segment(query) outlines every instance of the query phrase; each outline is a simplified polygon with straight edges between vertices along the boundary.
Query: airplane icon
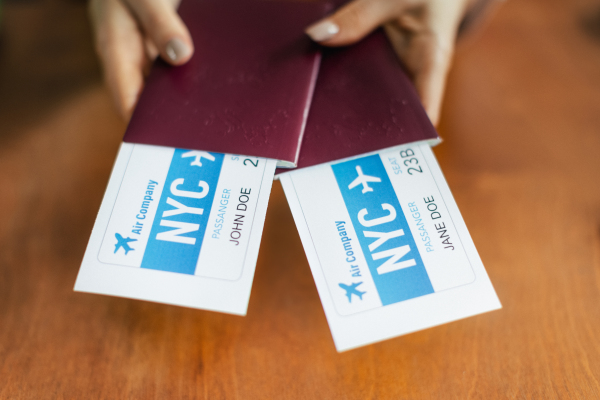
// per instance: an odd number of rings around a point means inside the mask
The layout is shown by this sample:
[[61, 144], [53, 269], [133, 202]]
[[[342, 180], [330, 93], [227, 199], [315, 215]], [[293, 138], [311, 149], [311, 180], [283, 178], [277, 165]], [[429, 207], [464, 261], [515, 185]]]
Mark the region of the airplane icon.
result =
[[381, 182], [381, 179], [377, 177], [366, 175], [363, 172], [361, 166], [356, 166], [356, 170], [358, 174], [358, 177], [354, 181], [353, 180], [347, 188], [352, 189], [360, 184], [363, 187], [362, 192], [363, 194], [367, 192], [371, 192], [374, 190], [368, 186], [368, 182]]
[[364, 282], [361, 282], [357, 283], [353, 283], [350, 285], [346, 285], [342, 283], [339, 283], [339, 286], [346, 291], [346, 295], [348, 298], [349, 302], [351, 302], [351, 298], [352, 294], [356, 295], [357, 296], [362, 300], [362, 296], [367, 292], [360, 291], [356, 289], [357, 287], [363, 283]]
[[127, 255], [129, 251], [134, 250], [131, 246], [127, 243], [137, 241], [137, 239], [133, 239], [128, 237], [127, 238], [123, 238], [119, 233], [115, 233], [115, 236], [117, 240], [114, 253], [115, 253], [120, 249], [118, 248], [123, 248], [125, 252], [125, 255]]
[[191, 163], [190, 165], [199, 166], [197, 167], [202, 167], [202, 164], [201, 159], [204, 158], [208, 159], [210, 161], [215, 161], [215, 157], [209, 153], [204, 151], [197, 151], [193, 150], [182, 154], [181, 157], [184, 158], [194, 157], [194, 159]]

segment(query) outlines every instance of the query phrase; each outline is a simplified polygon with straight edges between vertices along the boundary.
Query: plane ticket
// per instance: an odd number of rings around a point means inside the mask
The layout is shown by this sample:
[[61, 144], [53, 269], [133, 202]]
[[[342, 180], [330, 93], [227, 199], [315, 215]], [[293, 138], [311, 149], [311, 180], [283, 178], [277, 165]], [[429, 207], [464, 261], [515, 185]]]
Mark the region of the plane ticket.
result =
[[276, 162], [268, 159], [137, 144], [122, 143], [81, 267], [74, 290], [147, 300], [243, 315], [246, 313]]
[[341, 161], [284, 173], [280, 178], [302, 241], [338, 351], [342, 351], [502, 307], [501, 306], [446, 182], [429, 145], [415, 143]]

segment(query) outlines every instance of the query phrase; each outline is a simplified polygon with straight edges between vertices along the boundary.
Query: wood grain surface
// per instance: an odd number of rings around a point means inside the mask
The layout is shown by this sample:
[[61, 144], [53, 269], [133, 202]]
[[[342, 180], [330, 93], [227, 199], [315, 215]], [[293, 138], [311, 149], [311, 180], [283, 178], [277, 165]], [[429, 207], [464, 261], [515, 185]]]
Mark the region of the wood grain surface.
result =
[[589, 0], [508, 0], [483, 31], [460, 44], [449, 80], [440, 131], [446, 141], [435, 150], [504, 309], [340, 354], [336, 352], [296, 229], [279, 183], [273, 187], [247, 318], [132, 300], [72, 292], [72, 288], [125, 126], [118, 118], [101, 83], [82, 2], [60, 0], [14, 1], [4, 4], [0, 48], [0, 399], [600, 399], [600, 2]]

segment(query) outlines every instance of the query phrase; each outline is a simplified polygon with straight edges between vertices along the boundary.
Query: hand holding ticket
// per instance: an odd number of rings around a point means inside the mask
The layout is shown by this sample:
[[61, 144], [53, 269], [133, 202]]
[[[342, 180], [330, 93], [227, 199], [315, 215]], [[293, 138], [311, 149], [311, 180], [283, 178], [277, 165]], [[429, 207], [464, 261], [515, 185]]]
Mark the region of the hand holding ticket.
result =
[[429, 145], [425, 144], [412, 144], [340, 162], [320, 165], [283, 174], [281, 180], [300, 234], [338, 350], [345, 350], [498, 308], [499, 302]]

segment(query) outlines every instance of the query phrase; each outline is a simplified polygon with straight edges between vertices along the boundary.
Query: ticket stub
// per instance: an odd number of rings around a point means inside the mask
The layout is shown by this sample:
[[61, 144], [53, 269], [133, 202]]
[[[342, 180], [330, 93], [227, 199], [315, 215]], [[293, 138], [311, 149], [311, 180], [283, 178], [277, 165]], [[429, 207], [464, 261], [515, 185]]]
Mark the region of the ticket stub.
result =
[[340, 162], [321, 165], [282, 174], [280, 178], [294, 217], [325, 311], [337, 349], [342, 351], [502, 307], [501, 306], [454, 200], [429, 145], [415, 143]]
[[268, 159], [127, 143], [123, 143], [120, 150], [91, 236], [74, 290], [140, 299], [244, 315], [247, 308], [276, 162]]

